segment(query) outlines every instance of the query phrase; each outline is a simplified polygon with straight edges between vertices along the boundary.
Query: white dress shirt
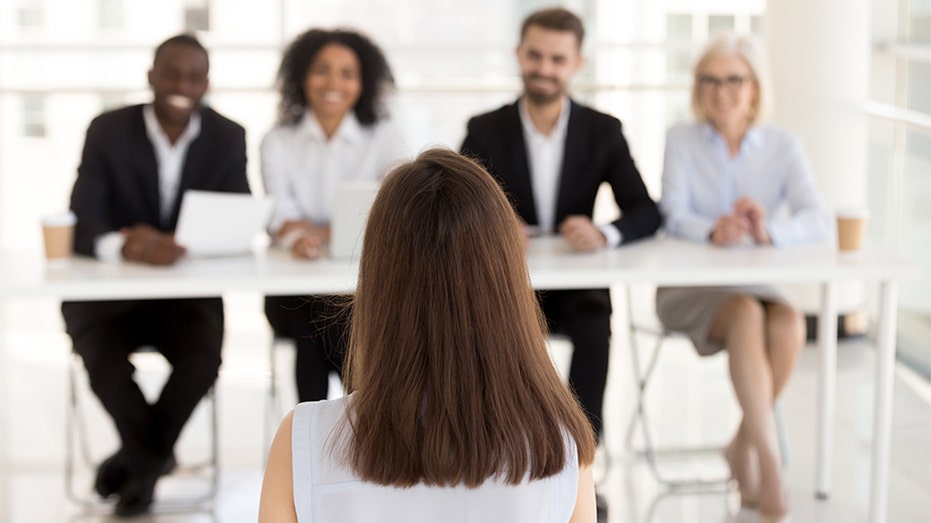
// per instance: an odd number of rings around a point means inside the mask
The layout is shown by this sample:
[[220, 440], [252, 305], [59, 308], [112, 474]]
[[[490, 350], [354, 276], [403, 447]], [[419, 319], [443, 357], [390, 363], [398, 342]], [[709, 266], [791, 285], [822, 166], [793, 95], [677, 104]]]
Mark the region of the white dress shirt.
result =
[[555, 217], [560, 176], [562, 169], [570, 107], [567, 97], [562, 99], [560, 114], [554, 127], [548, 135], [538, 130], [530, 116], [526, 104], [526, 99], [522, 98], [518, 105], [527, 151], [527, 156], [538, 223], [541, 232], [550, 233], [555, 232]]
[[[158, 174], [160, 211], [160, 217], [163, 222], [170, 219], [177, 196], [187, 151], [191, 143], [199, 136], [201, 129], [201, 115], [197, 112], [192, 113], [187, 126], [173, 145], [167, 134], [159, 123], [151, 103], [143, 106], [143, 117], [147, 136], [153, 147], [155, 155]], [[117, 261], [121, 259], [121, 251], [126, 239], [119, 231], [113, 231], [99, 237], [95, 242], [95, 253], [98, 259], [106, 261]]]
[[[566, 142], [571, 105], [568, 98], [564, 97], [561, 102], [561, 110], [555, 126], [548, 135], [539, 131], [533, 122], [526, 106], [526, 99], [522, 98], [518, 104], [518, 108], [523, 130], [526, 147], [537, 219], [540, 232], [547, 234], [555, 233], [558, 226], [555, 222], [555, 217]], [[620, 245], [622, 237], [620, 231], [611, 224], [598, 227], [606, 238], [608, 248]]]
[[332, 206], [338, 184], [344, 181], [378, 180], [389, 172], [391, 168], [410, 157], [399, 129], [389, 120], [381, 120], [369, 126], [362, 126], [352, 112], [348, 113], [329, 141], [312, 111], [308, 111], [296, 124], [275, 126], [264, 138], [261, 145], [261, 169], [266, 192], [274, 201], [275, 207], [269, 230], [275, 234], [285, 221], [305, 220], [317, 225], [329, 225], [333, 212]]
[[740, 197], [748, 197], [756, 201], [765, 211], [766, 227], [775, 246], [824, 241], [831, 236], [833, 228], [814, 180], [811, 168], [799, 139], [790, 133], [772, 125], [755, 126], [746, 132], [736, 156], [731, 157], [724, 139], [708, 122], [673, 127], [667, 133], [660, 207], [665, 217], [665, 229], [671, 234], [700, 242], [707, 242], [718, 217], [732, 213], [734, 204]]

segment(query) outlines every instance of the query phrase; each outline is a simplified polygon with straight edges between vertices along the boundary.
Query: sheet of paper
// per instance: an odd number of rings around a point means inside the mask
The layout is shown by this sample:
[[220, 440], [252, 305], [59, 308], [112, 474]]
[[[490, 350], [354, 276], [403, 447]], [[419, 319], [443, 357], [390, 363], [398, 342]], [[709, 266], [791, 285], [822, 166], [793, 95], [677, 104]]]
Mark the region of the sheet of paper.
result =
[[250, 194], [188, 190], [184, 193], [175, 234], [176, 242], [185, 247], [191, 256], [216, 256], [242, 254], [250, 251], [256, 240], [256, 236], [264, 233], [272, 211], [272, 200], [268, 198], [259, 198]]

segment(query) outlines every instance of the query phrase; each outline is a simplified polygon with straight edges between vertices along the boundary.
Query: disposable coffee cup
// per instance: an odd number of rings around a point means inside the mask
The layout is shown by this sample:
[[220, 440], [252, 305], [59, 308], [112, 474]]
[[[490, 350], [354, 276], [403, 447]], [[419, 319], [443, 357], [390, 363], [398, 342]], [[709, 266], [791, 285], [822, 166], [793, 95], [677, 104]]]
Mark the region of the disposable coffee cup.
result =
[[869, 215], [868, 210], [864, 208], [843, 208], [837, 210], [837, 229], [838, 249], [843, 254], [855, 254], [861, 251], [864, 245], [865, 241], [866, 226]]
[[42, 226], [46, 259], [50, 262], [60, 263], [65, 262], [71, 257], [73, 244], [73, 232], [76, 221], [76, 216], [70, 212], [65, 213], [46, 215], [42, 217]]

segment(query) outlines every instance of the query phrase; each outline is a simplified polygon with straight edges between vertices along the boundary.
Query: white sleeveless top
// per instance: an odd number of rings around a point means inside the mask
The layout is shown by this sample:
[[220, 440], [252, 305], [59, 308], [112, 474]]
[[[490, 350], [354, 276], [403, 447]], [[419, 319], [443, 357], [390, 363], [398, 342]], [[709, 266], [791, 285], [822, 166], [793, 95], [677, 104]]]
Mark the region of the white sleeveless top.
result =
[[[578, 485], [578, 465], [577, 450], [574, 444], [568, 445], [566, 466], [557, 475], [516, 485], [509, 485], [491, 479], [474, 489], [463, 486], [445, 488], [420, 484], [410, 488], [399, 488], [379, 485], [358, 479], [347, 463], [337, 462], [338, 453], [330, 452], [329, 437], [345, 416], [348, 396], [334, 400], [302, 403], [296, 406], [293, 417], [292, 446], [294, 498], [298, 521], [302, 523], [368, 523], [372, 522], [391, 523], [441, 523], [491, 522], [526, 523], [568, 522], [574, 509]], [[348, 426], [343, 435], [349, 437]]]

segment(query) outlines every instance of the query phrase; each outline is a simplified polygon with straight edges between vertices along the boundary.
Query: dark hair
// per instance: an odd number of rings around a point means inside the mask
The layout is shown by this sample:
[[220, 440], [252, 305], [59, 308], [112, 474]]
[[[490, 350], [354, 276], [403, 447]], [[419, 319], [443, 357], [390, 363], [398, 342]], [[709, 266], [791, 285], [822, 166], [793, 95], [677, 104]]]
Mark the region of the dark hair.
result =
[[346, 29], [329, 30], [319, 29], [311, 29], [296, 37], [284, 52], [277, 76], [277, 86], [280, 96], [278, 113], [279, 123], [296, 123], [309, 106], [303, 91], [304, 79], [315, 57], [323, 47], [329, 44], [339, 44], [352, 50], [359, 59], [361, 72], [361, 94], [353, 110], [360, 123], [368, 126], [385, 116], [383, 95], [388, 87], [394, 86], [394, 80], [388, 63], [380, 48], [365, 36], [355, 31]]
[[529, 280], [518, 218], [500, 188], [488, 172], [473, 161], [447, 149], [431, 149], [393, 170], [385, 179], [369, 214], [364, 236], [357, 288], [353, 304], [350, 344], [347, 366], [351, 397], [347, 426], [352, 432], [346, 458], [362, 480], [402, 487], [418, 484], [478, 486], [492, 476], [512, 484], [555, 475], [566, 466], [568, 440], [577, 444], [579, 463], [591, 464], [594, 453], [594, 433], [583, 411], [555, 369], [545, 346], [545, 324]]
[[209, 66], [209, 54], [206, 49], [196, 37], [190, 34], [180, 34], [169, 38], [157, 46], [154, 53], [153, 64], [158, 61], [158, 58], [165, 48], [174, 45], [182, 45], [195, 48], [203, 52], [208, 59], [208, 68]]
[[532, 26], [537, 26], [545, 29], [557, 31], [570, 31], [575, 34], [579, 48], [582, 45], [585, 32], [582, 21], [573, 13], [563, 8], [550, 8], [537, 11], [527, 16], [523, 22], [521, 29], [521, 39], [523, 39], [528, 29]]

